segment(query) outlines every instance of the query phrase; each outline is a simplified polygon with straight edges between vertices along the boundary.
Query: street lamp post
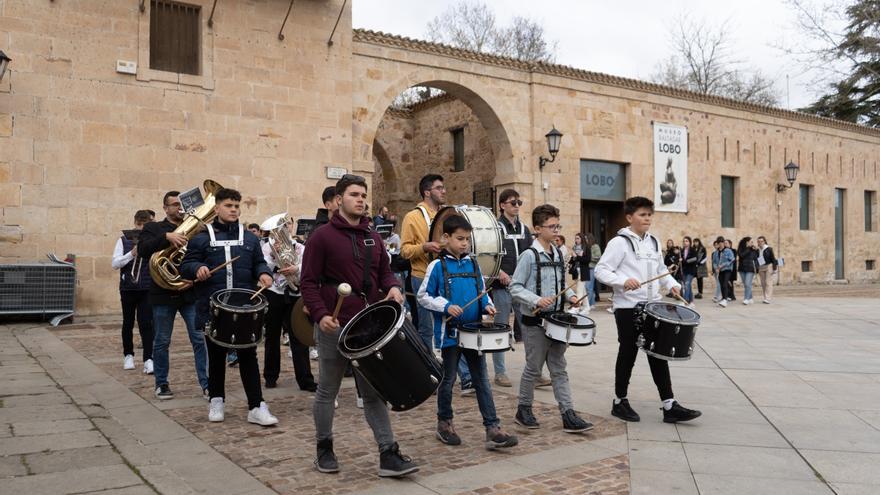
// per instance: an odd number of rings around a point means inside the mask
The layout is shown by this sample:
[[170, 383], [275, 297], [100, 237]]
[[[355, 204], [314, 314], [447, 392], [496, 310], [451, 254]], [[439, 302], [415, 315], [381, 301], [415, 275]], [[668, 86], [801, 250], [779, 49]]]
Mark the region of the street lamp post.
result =
[[[794, 182], [796, 181], [799, 170], [799, 165], [791, 161], [784, 167], [784, 171], [788, 184], [781, 183], [777, 183], [776, 188], [777, 194], [782, 193], [793, 187]], [[777, 243], [778, 257], [782, 259], [781, 238], [781, 199], [777, 198], [776, 207], [777, 205]], [[780, 279], [777, 273], [777, 278], [776, 283], [779, 284]]]
[[543, 191], [544, 203], [546, 203], [547, 189], [544, 185], [543, 176], [543, 170], [546, 164], [554, 162], [560, 147], [561, 141], [563, 134], [557, 130], [554, 126], [545, 136], [547, 142], [548, 150], [551, 156], [549, 159], [543, 156], [543, 155], [539, 157], [539, 169], [541, 176], [541, 186]]
[[0, 80], [1, 82], [5, 73], [8, 65], [11, 60], [3, 51], [0, 51]]

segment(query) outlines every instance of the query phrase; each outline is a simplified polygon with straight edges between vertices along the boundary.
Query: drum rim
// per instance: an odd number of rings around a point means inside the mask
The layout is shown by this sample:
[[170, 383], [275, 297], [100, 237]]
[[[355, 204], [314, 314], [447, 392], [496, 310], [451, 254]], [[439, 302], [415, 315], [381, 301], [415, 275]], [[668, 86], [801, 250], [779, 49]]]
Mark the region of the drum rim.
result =
[[[596, 327], [595, 322], [592, 318], [584, 315], [564, 312], [555, 312], [544, 317], [544, 320], [552, 324], [563, 327], [568, 327], [580, 329], [593, 329]], [[577, 318], [584, 318], [589, 321], [589, 323], [583, 324], [575, 324], [560, 322], [553, 317], [558, 314], [563, 314], [569, 316], [573, 316]]]
[[[643, 307], [643, 311], [659, 321], [682, 326], [698, 326], [701, 322], [701, 315], [694, 310], [683, 305], [679, 304], [657, 301], [646, 303]], [[673, 320], [656, 314], [649, 310], [649, 306], [654, 304], [671, 305], [679, 307], [692, 312], [697, 316], [697, 320], [685, 322]]]
[[265, 332], [261, 330], [261, 336], [256, 342], [248, 344], [232, 344], [220, 340], [213, 337], [209, 331], [211, 322], [210, 321], [206, 323], [204, 331], [205, 337], [215, 344], [224, 348], [237, 349], [244, 349], [258, 346], [264, 342], [266, 337]]
[[510, 333], [510, 326], [506, 324], [493, 324], [496, 325], [504, 325], [488, 329], [480, 328], [469, 328], [466, 326], [470, 325], [472, 326], [481, 325], [481, 323], [472, 322], [463, 324], [458, 327], [458, 331], [467, 333], [471, 334], [482, 333]]
[[226, 288], [215, 291], [210, 297], [210, 301], [211, 305], [229, 312], [236, 313], [250, 314], [264, 310], [268, 305], [268, 299], [262, 294], [258, 294], [259, 303], [244, 309], [237, 307], [233, 307], [219, 301], [219, 294], [229, 292], [242, 292], [253, 296], [257, 291], [241, 288]]
[[[401, 305], [395, 301], [387, 300], [368, 306], [356, 314], [345, 326], [340, 332], [337, 344], [337, 348], [341, 355], [350, 360], [361, 359], [374, 353], [384, 348], [395, 336], [405, 320], [405, 313]], [[389, 306], [398, 313], [398, 317], [394, 324], [382, 337], [377, 340], [375, 344], [357, 351], [351, 351], [346, 348], [343, 339], [352, 324], [360, 319], [365, 311], [378, 306], [383, 307]]]

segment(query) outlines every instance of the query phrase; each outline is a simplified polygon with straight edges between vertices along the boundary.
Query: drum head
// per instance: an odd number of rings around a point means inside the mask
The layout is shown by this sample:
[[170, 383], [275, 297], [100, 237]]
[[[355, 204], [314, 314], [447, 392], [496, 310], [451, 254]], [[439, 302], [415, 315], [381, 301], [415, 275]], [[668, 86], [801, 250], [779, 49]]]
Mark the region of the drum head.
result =
[[211, 299], [214, 305], [223, 309], [234, 312], [253, 312], [261, 310], [268, 306], [268, 300], [261, 294], [254, 298], [255, 291], [247, 289], [234, 288], [218, 290], [212, 294]]
[[479, 265], [483, 277], [488, 278], [496, 277], [500, 269], [501, 258], [503, 254], [502, 237], [497, 221], [489, 209], [485, 207], [463, 205], [449, 206], [440, 209], [432, 222], [428, 240], [443, 244], [443, 237], [442, 225], [444, 220], [452, 215], [458, 215], [467, 219], [474, 229], [471, 234], [471, 252]]
[[367, 307], [356, 315], [346, 325], [340, 337], [340, 344], [345, 350], [354, 353], [370, 348], [375, 347], [390, 330], [394, 329], [401, 315], [401, 306], [393, 301], [384, 301]]
[[460, 326], [458, 330], [465, 332], [472, 332], [495, 333], [504, 333], [509, 332], [510, 326], [502, 323], [495, 323], [491, 321], [479, 322], [467, 323]]
[[645, 305], [645, 311], [649, 314], [660, 320], [678, 324], [682, 324], [699, 325], [701, 316], [695, 311], [682, 305], [662, 302], [653, 302]]
[[582, 329], [595, 327], [594, 321], [588, 317], [582, 315], [563, 312], [556, 312], [548, 316], [547, 319], [553, 323], [559, 325]]

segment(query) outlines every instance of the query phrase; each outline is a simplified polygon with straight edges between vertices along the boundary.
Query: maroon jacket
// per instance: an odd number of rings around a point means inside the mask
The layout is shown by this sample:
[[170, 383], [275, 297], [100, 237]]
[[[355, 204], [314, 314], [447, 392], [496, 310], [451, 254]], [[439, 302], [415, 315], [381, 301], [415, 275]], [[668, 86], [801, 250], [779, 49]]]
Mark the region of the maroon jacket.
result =
[[[325, 315], [331, 315], [337, 300], [336, 284], [344, 282], [352, 286], [352, 294], [345, 299], [338, 317], [340, 324], [344, 326], [351, 318], [366, 306], [360, 294], [362, 289], [364, 260], [362, 258], [366, 252], [365, 239], [373, 239], [371, 270], [370, 274], [372, 286], [367, 297], [368, 303], [373, 303], [381, 299], [380, 289], [386, 292], [399, 284], [390, 268], [390, 261], [382, 240], [379, 234], [370, 230], [369, 219], [363, 218], [359, 225], [351, 225], [336, 211], [329, 223], [314, 231], [309, 238], [303, 255], [301, 282], [301, 292], [312, 321], [319, 322]], [[355, 258], [351, 235], [354, 234], [359, 258]]]

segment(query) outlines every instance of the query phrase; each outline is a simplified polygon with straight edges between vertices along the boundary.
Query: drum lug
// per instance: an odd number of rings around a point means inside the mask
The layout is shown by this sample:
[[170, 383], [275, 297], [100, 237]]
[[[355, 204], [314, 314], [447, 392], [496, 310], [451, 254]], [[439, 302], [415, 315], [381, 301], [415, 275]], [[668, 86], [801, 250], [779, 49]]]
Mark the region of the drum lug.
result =
[[255, 322], [258, 318], [258, 312], [257, 314], [256, 312], [252, 314], [252, 318]]
[[402, 331], [398, 332], [399, 339], [406, 341], [406, 336], [404, 332]]
[[655, 320], [654, 326], [656, 330], [656, 328], [659, 328], [660, 322], [659, 320]]
[[674, 357], [675, 357], [676, 353], [675, 355], [675, 347], [672, 347], [671, 350], [671, 356]]
[[218, 308], [214, 308], [213, 313], [214, 317], [219, 316], [219, 310]]
[[693, 346], [691, 346], [689, 347], [688, 356], [692, 355], [694, 349]]
[[217, 334], [217, 333], [216, 329], [212, 329], [211, 332], [211, 336], [215, 338], [216, 338]]
[[439, 384], [439, 379], [435, 376], [433, 374], [429, 376], [433, 384], [435, 385]]
[[379, 351], [378, 350], [375, 354], [378, 360], [383, 360], [383, 357], [381, 352]]
[[357, 360], [352, 360], [351, 363], [353, 367], [358, 368], [359, 368], [359, 364]]
[[235, 334], [233, 334], [230, 336], [230, 340], [233, 345], [235, 342]]
[[234, 322], [238, 320], [238, 313], [233, 313], [233, 318], [232, 318]]
[[256, 337], [254, 333], [252, 333], [252, 342], [256, 342]]
[[677, 335], [680, 331], [680, 325], [676, 325], [674, 333], [675, 334]]
[[655, 346], [655, 342], [651, 342], [650, 347], [649, 345], [649, 350], [652, 351], [653, 351]]

